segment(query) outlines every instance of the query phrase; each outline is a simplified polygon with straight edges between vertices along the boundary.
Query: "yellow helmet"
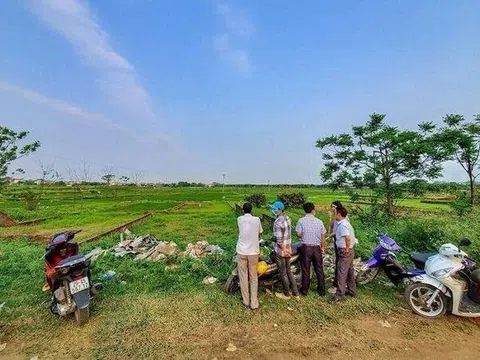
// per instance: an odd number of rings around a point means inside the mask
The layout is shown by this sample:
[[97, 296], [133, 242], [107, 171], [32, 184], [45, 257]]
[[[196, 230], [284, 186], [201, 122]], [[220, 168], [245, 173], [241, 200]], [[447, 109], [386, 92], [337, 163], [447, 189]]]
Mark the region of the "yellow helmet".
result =
[[257, 271], [258, 275], [262, 275], [265, 274], [268, 268], [268, 266], [266, 262], [264, 261], [260, 261], [257, 266]]

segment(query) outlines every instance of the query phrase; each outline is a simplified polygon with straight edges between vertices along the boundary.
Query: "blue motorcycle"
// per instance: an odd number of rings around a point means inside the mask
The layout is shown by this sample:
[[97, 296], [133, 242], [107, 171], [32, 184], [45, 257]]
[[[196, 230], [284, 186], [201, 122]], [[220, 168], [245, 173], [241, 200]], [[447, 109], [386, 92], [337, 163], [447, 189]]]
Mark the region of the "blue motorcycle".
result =
[[414, 264], [416, 268], [409, 268], [402, 264], [397, 259], [396, 252], [403, 252], [402, 249], [393, 239], [382, 233], [378, 235], [379, 245], [375, 248], [371, 257], [361, 268], [356, 277], [356, 281], [358, 285], [364, 285], [374, 280], [382, 269], [392, 283], [397, 286], [402, 282], [406, 283], [412, 278], [416, 276], [425, 274], [424, 267], [428, 258], [437, 253], [416, 253], [408, 254], [410, 259]]

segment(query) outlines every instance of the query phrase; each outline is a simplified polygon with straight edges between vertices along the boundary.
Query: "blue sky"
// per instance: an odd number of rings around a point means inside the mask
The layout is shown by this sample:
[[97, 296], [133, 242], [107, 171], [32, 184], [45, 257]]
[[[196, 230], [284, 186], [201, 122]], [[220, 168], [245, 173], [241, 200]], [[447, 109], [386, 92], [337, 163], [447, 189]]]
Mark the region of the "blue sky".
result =
[[[475, 0], [305, 1], [139, 0], [30, 0], [0, 2], [0, 124], [31, 131], [31, 138], [42, 141], [42, 148], [34, 155], [19, 162], [31, 177], [39, 177], [39, 162], [54, 166], [68, 178], [67, 168], [78, 169], [83, 160], [89, 165], [91, 178], [98, 177], [105, 166], [113, 167], [119, 176], [141, 173], [144, 180], [169, 182], [183, 180], [210, 182], [221, 180], [221, 174], [226, 172], [227, 182], [277, 183], [320, 182], [321, 152], [314, 147], [317, 138], [349, 129], [365, 121], [371, 112], [387, 113], [390, 124], [412, 128], [421, 121], [440, 122], [445, 113], [460, 113], [470, 117], [480, 112], [480, 21], [480, 2]], [[456, 165], [446, 164], [446, 180], [464, 180], [464, 175]]]

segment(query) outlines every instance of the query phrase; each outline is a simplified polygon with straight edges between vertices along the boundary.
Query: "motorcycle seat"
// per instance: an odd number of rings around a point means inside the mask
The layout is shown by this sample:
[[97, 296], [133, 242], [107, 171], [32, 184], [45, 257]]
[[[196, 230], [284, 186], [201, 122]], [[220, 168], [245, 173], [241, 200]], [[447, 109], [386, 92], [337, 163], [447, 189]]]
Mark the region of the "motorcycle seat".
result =
[[413, 262], [417, 265], [423, 264], [424, 266], [429, 257], [430, 257], [437, 254], [438, 253], [414, 253], [410, 255], [410, 256]]
[[58, 263], [57, 267], [61, 267], [70, 266], [74, 264], [79, 263], [85, 260], [85, 258], [83, 255], [77, 254], [79, 255], [74, 255], [60, 261], [60, 263]]

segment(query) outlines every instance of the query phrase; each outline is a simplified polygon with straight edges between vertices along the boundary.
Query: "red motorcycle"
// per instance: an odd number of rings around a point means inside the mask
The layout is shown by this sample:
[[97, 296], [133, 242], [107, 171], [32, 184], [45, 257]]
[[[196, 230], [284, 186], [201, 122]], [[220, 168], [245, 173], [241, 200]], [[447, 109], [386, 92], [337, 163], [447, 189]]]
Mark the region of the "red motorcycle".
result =
[[83, 324], [88, 321], [89, 313], [90, 298], [98, 293], [102, 286], [101, 284], [90, 285], [91, 276], [90, 271], [91, 257], [80, 255], [78, 243], [71, 242], [78, 231], [55, 234], [46, 248], [44, 257], [45, 261], [45, 268], [47, 283], [52, 295], [52, 301], [50, 307], [51, 313], [61, 316], [65, 316], [71, 313], [75, 313], [75, 317], [78, 324]]

